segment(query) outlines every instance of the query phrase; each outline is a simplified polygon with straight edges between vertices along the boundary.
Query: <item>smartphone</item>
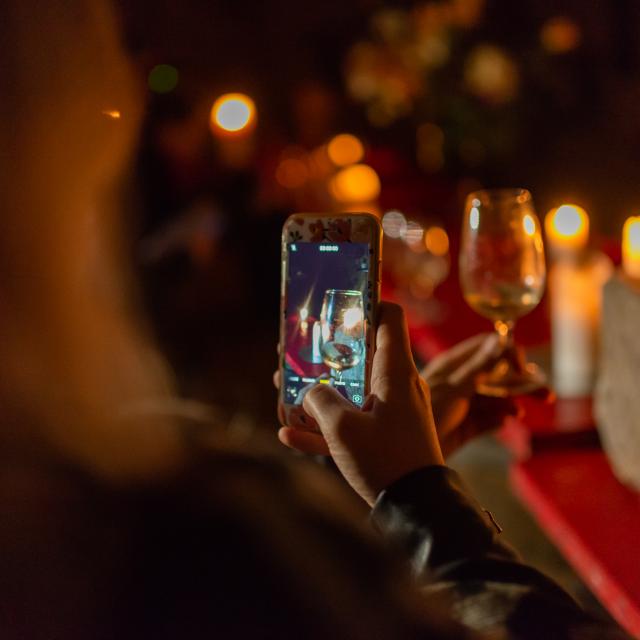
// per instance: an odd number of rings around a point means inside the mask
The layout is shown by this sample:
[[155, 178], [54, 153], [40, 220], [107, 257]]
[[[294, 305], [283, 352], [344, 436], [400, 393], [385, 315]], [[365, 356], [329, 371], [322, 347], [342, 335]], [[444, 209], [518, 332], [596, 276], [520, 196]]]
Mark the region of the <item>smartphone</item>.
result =
[[343, 214], [297, 214], [290, 216], [284, 224], [282, 236], [282, 262], [280, 336], [280, 392], [278, 413], [281, 423], [293, 426], [309, 426], [311, 420], [302, 410], [302, 402], [307, 391], [318, 383], [332, 386], [357, 407], [361, 407], [368, 393], [373, 354], [375, 349], [375, 321], [380, 289], [381, 240], [382, 234], [380, 223], [374, 215], [365, 213]]

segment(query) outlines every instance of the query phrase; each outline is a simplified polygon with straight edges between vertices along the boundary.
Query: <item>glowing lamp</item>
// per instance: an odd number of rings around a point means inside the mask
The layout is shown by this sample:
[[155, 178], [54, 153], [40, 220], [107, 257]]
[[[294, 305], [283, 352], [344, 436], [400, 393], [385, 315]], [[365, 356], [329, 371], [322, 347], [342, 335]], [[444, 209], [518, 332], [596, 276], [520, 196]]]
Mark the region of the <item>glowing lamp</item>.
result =
[[545, 230], [548, 242], [552, 252], [561, 253], [575, 253], [585, 248], [588, 242], [589, 232], [589, 217], [584, 209], [575, 205], [566, 204], [550, 211], [545, 218]]
[[214, 103], [211, 110], [211, 123], [214, 129], [221, 132], [229, 134], [237, 134], [248, 131], [255, 124], [256, 114], [256, 109], [255, 104], [249, 96], [239, 93], [230, 93], [220, 96]]
[[630, 277], [640, 279], [640, 216], [634, 216], [629, 218], [624, 222], [622, 242], [623, 271]]

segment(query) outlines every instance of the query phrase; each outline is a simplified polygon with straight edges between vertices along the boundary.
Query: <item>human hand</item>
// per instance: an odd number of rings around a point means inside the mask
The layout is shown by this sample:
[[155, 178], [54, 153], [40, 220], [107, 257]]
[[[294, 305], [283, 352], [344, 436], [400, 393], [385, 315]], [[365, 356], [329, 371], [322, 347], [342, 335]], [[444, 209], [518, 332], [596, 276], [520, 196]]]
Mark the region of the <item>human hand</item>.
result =
[[279, 438], [285, 445], [308, 454], [331, 455], [341, 473], [356, 492], [372, 506], [380, 491], [411, 471], [430, 465], [442, 465], [443, 461], [432, 414], [428, 386], [419, 375], [412, 358], [404, 314], [400, 306], [381, 302], [377, 338], [377, 349], [373, 359], [371, 391], [361, 411], [355, 407], [334, 388], [324, 385], [316, 385], [304, 397], [303, 408], [319, 427], [318, 431], [304, 430], [285, 426], [280, 429]]
[[502, 354], [498, 334], [478, 334], [466, 340], [437, 356], [422, 370], [421, 375], [430, 387], [433, 412], [442, 451], [446, 457], [474, 437], [500, 426], [507, 416], [518, 415], [518, 407], [512, 399], [496, 398], [475, 394], [475, 382], [478, 374], [490, 370]]

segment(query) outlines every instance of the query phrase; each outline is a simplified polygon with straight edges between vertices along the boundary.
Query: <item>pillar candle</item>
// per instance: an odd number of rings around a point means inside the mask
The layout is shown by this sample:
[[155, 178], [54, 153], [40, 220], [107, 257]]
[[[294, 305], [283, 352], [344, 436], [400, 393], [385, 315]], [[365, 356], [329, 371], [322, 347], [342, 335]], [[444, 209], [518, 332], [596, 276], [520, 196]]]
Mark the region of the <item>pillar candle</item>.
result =
[[561, 260], [552, 265], [549, 274], [549, 287], [551, 310], [552, 348], [551, 352], [554, 387], [558, 397], [578, 397], [590, 395], [593, 389], [597, 368], [598, 341], [601, 313], [602, 288], [613, 272], [613, 265], [605, 255], [594, 251], [587, 259], [579, 261]]

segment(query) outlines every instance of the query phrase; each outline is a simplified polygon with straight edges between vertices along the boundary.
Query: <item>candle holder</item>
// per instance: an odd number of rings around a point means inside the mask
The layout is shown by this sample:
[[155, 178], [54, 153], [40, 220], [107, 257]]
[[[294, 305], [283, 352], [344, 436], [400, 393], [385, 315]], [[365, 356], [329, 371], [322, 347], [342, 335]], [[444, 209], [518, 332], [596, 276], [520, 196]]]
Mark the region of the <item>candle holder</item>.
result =
[[639, 382], [640, 378], [640, 334], [638, 330], [640, 314], [640, 280], [631, 278], [619, 271], [604, 287], [603, 300], [603, 319], [601, 333], [601, 360], [594, 401], [594, 411], [603, 446], [608, 456], [614, 472], [620, 481], [636, 489], [640, 490], [640, 406]]

